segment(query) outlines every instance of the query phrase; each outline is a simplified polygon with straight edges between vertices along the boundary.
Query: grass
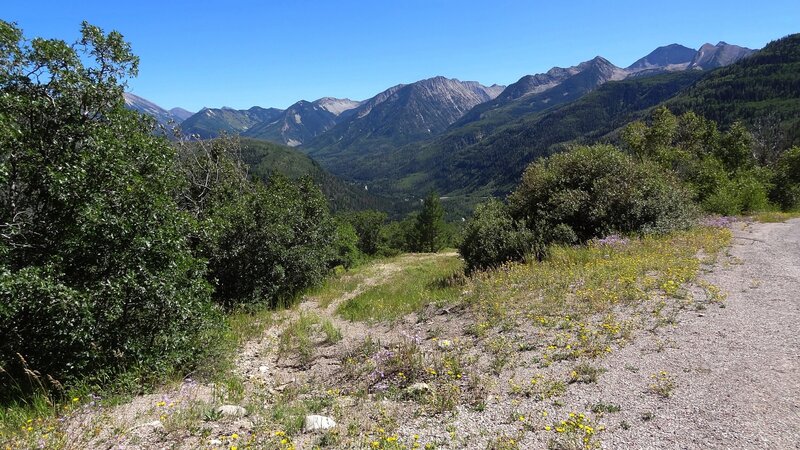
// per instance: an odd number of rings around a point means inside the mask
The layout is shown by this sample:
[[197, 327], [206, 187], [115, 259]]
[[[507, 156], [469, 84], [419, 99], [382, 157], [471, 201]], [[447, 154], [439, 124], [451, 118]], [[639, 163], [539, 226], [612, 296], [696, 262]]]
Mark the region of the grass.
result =
[[574, 367], [570, 375], [570, 383], [596, 383], [600, 375], [606, 371], [606, 369], [594, 366], [585, 362]]
[[342, 337], [341, 331], [328, 319], [323, 319], [316, 314], [308, 313], [301, 313], [298, 318], [287, 325], [281, 334], [278, 343], [278, 355], [283, 356], [297, 356], [302, 367], [308, 366], [313, 360], [314, 352], [316, 344], [327, 345], [341, 341]]
[[391, 321], [411, 312], [416, 311], [430, 303], [441, 303], [457, 300], [460, 290], [457, 282], [453, 282], [463, 270], [463, 263], [457, 256], [440, 254], [432, 257], [412, 259], [382, 283], [368, 288], [357, 296], [341, 304], [337, 310], [338, 314], [351, 321], [368, 321], [373, 322], [386, 320]]
[[[647, 300], [654, 294], [676, 297], [682, 295], [682, 285], [696, 279], [700, 266], [697, 254], [716, 255], [731, 242], [732, 236], [730, 230], [706, 227], [702, 227], [663, 236], [651, 236], [635, 239], [624, 245], [555, 246], [550, 249], [550, 254], [544, 261], [525, 264], [510, 264], [499, 269], [477, 275], [466, 289], [472, 293], [465, 298], [490, 325], [497, 325], [515, 314], [525, 316], [541, 326], [571, 329], [580, 328], [579, 320], [597, 315], [611, 315], [618, 306], [635, 306]], [[624, 332], [624, 324], [616, 323], [598, 324], [598, 333], [608, 335], [616, 335]], [[592, 331], [584, 328], [585, 334]]]
[[764, 223], [778, 223], [785, 222], [791, 219], [800, 218], [800, 211], [790, 212], [766, 211], [762, 212], [753, 213], [752, 218], [757, 221]]

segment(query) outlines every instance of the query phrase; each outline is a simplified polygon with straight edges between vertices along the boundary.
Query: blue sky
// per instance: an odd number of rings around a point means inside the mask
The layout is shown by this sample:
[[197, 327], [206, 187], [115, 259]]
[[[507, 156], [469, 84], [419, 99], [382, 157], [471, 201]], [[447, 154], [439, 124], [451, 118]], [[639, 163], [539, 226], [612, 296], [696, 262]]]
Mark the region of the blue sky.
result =
[[541, 73], [554, 66], [570, 66], [600, 54], [619, 66], [626, 66], [661, 45], [677, 43], [696, 48], [706, 42], [724, 41], [758, 49], [769, 41], [800, 30], [800, 1], [788, 0], [764, 2], [742, 1], [574, 1], [570, 2], [498, 0], [481, 2], [466, 0], [335, 1], [331, 0], [203, 1], [30, 1], [12, 0], [3, 4], [1, 19], [18, 23], [28, 37], [39, 36], [75, 40], [81, 20], [123, 33], [141, 59], [140, 76], [129, 83], [131, 91], [167, 108], [179, 106], [195, 111], [204, 106], [246, 108], [254, 105], [284, 108], [300, 99], [313, 100], [325, 96], [365, 99], [389, 87], [438, 75], [490, 84], [511, 84], [525, 74]]

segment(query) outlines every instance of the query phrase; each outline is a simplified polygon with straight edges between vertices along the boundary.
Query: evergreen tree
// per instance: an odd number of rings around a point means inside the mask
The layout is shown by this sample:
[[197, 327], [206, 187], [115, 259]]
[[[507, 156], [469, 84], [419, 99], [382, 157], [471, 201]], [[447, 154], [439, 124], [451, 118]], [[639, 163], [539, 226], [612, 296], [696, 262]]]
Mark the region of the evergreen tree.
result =
[[443, 218], [443, 209], [438, 194], [432, 192], [425, 198], [422, 212], [417, 216], [414, 231], [415, 244], [414, 246], [417, 251], [426, 252], [436, 252], [440, 250], [444, 244], [445, 224]]

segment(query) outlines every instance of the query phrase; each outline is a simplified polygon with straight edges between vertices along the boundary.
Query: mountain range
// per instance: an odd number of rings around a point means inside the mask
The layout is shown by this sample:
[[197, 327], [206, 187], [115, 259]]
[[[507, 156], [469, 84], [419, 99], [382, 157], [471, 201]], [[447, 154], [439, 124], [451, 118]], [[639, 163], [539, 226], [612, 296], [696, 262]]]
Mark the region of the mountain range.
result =
[[800, 36], [794, 35], [774, 42], [759, 52], [723, 42], [703, 45], [697, 50], [676, 44], [661, 46], [624, 69], [599, 56], [568, 68], [555, 67], [544, 73], [524, 76], [508, 87], [439, 77], [392, 87], [364, 101], [330, 98], [298, 102], [284, 110], [255, 107], [245, 110], [204, 108], [181, 123], [184, 132], [207, 138], [224, 131], [296, 147], [336, 175], [373, 191], [402, 197], [419, 196], [431, 188], [449, 196], [472, 196], [501, 195], [509, 190], [530, 160], [562, 150], [571, 143], [613, 141], [621, 126], [644, 117], [651, 108], [665, 103], [677, 111], [694, 110], [725, 125], [735, 120], [756, 120], [770, 114], [783, 128], [789, 140], [799, 140], [800, 110], [800, 69], [797, 65]]
[[172, 123], [180, 124], [193, 115], [194, 113], [178, 107], [167, 110], [148, 100], [130, 93], [123, 93], [124, 101], [127, 108], [152, 116], [159, 124], [167, 126]]
[[569, 68], [555, 67], [543, 74], [527, 75], [508, 87], [496, 85], [484, 86], [476, 82], [436, 77], [390, 88], [364, 101], [327, 97], [314, 101], [301, 100], [285, 109], [254, 107], [243, 111], [230, 108], [204, 108], [192, 115], [179, 108], [168, 110], [133, 94], [126, 93], [126, 103], [130, 108], [152, 115], [163, 125], [171, 121], [180, 124], [184, 134], [210, 138], [225, 132], [287, 145], [308, 147], [310, 152], [320, 156], [345, 154], [368, 147], [374, 151], [431, 138], [450, 128], [481, 120], [491, 129], [493, 122], [503, 123], [510, 117], [523, 115], [573, 100], [606, 82], [636, 76], [648, 76], [671, 71], [698, 69], [705, 70], [729, 64], [752, 53], [749, 49], [721, 42], [716, 45], [706, 44], [695, 50], [676, 44], [660, 47], [626, 68], [619, 68], [600, 56]]

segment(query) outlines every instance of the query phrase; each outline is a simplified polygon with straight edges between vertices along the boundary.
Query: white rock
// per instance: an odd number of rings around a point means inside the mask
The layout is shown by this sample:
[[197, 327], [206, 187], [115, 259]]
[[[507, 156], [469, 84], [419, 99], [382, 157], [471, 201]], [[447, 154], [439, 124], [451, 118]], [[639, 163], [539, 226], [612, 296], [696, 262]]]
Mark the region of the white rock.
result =
[[217, 408], [217, 412], [224, 416], [231, 417], [243, 417], [247, 415], [246, 409], [240, 406], [236, 405], [223, 405]]
[[218, 446], [222, 445], [222, 441], [218, 439], [212, 439], [208, 441], [208, 444], [212, 446]]
[[336, 422], [331, 418], [326, 416], [316, 415], [309, 415], [305, 417], [304, 426], [303, 428], [305, 432], [308, 432], [320, 430], [326, 430], [332, 428], [336, 426]]
[[266, 366], [263, 365], [259, 367], [259, 372], [263, 374], [267, 373], [269, 370], [270, 369]]
[[164, 426], [162, 422], [158, 420], [142, 424], [142, 427], [150, 427], [156, 429], [160, 429], [164, 428]]
[[422, 382], [418, 382], [406, 388], [406, 393], [413, 397], [417, 397], [425, 395], [432, 393], [432, 389], [430, 385]]

